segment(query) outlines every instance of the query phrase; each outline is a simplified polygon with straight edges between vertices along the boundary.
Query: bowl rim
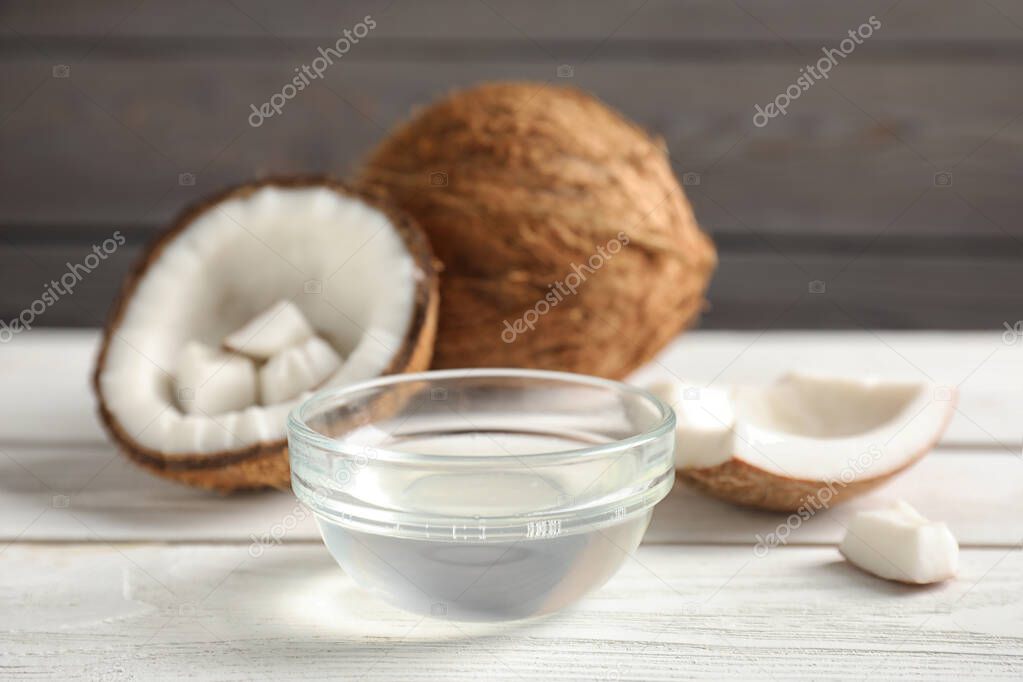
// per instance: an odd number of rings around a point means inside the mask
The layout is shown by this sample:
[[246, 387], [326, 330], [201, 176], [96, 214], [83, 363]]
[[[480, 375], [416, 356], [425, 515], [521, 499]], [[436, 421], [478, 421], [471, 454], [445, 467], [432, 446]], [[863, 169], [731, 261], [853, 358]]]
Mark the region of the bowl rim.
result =
[[290, 411], [286, 426], [288, 438], [294, 438], [321, 451], [341, 456], [356, 454], [341, 439], [325, 435], [308, 425], [303, 412], [328, 404], [341, 405], [345, 399], [369, 390], [421, 381], [482, 378], [510, 378], [555, 381], [610, 390], [619, 395], [630, 394], [646, 400], [659, 410], [660, 418], [653, 427], [622, 439], [571, 449], [529, 454], [459, 455], [436, 453], [413, 453], [371, 446], [374, 459], [393, 462], [433, 464], [440, 463], [456, 463], [460, 466], [515, 460], [546, 465], [609, 454], [616, 451], [633, 449], [660, 438], [675, 429], [676, 421], [674, 410], [656, 395], [640, 387], [609, 379], [562, 371], [514, 368], [468, 368], [393, 374], [365, 381], [318, 391]]

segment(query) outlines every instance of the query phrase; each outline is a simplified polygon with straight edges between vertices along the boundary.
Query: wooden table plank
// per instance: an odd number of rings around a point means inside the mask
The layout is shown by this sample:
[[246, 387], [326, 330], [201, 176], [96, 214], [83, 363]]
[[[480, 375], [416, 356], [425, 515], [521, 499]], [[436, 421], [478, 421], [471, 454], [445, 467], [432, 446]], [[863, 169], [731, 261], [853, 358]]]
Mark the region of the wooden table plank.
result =
[[96, 418], [96, 405], [90, 386], [92, 371], [98, 349], [98, 334], [92, 330], [60, 330], [36, 329], [21, 334], [0, 348], [0, 370], [4, 379], [4, 391], [0, 392], [0, 444], [13, 442], [54, 443], [105, 442], [106, 438]]
[[[700, 320], [701, 328], [719, 330], [808, 329], [850, 330], [871, 329], [926, 329], [939, 325], [950, 330], [1004, 329], [1003, 322], [1016, 323], [1023, 309], [1023, 276], [1018, 264], [1023, 258], [1023, 238], [1008, 237], [928, 238], [924, 254], [918, 238], [886, 239], [858, 260], [851, 254], [863, 250], [869, 237], [833, 241], [824, 236], [819, 242], [801, 236], [771, 240], [779, 250], [765, 253], [762, 238], [747, 234], [717, 237], [719, 264], [706, 295], [711, 304]], [[69, 263], [80, 263], [90, 244], [100, 244], [113, 233], [108, 225], [63, 229], [26, 226], [20, 229], [5, 229], [9, 242], [0, 241], [0, 320], [13, 320], [42, 293], [40, 282], [61, 277]], [[129, 269], [137, 261], [143, 244], [153, 235], [148, 230], [122, 230], [127, 243], [75, 287], [73, 297], [64, 297], [45, 312], [45, 325], [55, 327], [94, 327], [103, 323]], [[826, 295], [809, 295], [809, 282], [822, 281]], [[35, 242], [50, 229], [56, 234], [52, 241]], [[32, 242], [18, 244], [21, 236]], [[500, 327], [492, 333], [496, 343]]]
[[[243, 543], [278, 537], [283, 520], [305, 519], [281, 539], [286, 542], [317, 541], [316, 529], [289, 493], [242, 494], [228, 499], [168, 483], [139, 470], [116, 453], [95, 424], [86, 377], [93, 357], [94, 333], [32, 331], [0, 349], [7, 390], [0, 398], [0, 482], [0, 540], [221, 541]], [[963, 450], [940, 450], [884, 488], [867, 497], [818, 516], [790, 532], [789, 543], [832, 544], [839, 541], [850, 513], [901, 496], [932, 518], [946, 520], [964, 546], [1010, 546], [1023, 538], [1023, 465], [1013, 432], [1019, 428], [1012, 406], [1020, 404], [1022, 387], [1005, 378], [1023, 375], [1023, 347], [1003, 346], [997, 334], [872, 334], [806, 333], [754, 334], [692, 332], [681, 339], [635, 377], [640, 382], [673, 373], [700, 381], [765, 381], [797, 362], [807, 369], [843, 367], [850, 372], [912, 377], [924, 372], [938, 380], [962, 384], [963, 402], [945, 443], [978, 442]], [[646, 540], [655, 543], [726, 543], [750, 545], [774, 531], [786, 516], [738, 509], [679, 485], [660, 507]]]
[[62, 38], [81, 36], [103, 43], [122, 37], [178, 38], [250, 36], [283, 40], [293, 38], [336, 39], [336, 34], [370, 14], [379, 21], [373, 39], [474, 40], [481, 43], [511, 38], [537, 52], [537, 44], [553, 40], [575, 40], [703, 42], [713, 38], [749, 42], [776, 42], [779, 36], [790, 42], [837, 42], [873, 14], [883, 20], [883, 29], [874, 40], [896, 40], [905, 43], [930, 40], [955, 41], [1019, 40], [1013, 21], [1023, 22], [1023, 13], [1011, 4], [968, 6], [954, 0], [905, 0], [895, 5], [885, 0], [864, 0], [854, 4], [830, 2], [824, 12], [817, 0], [792, 0], [782, 3], [762, 3], [748, 7], [708, 0], [690, 0], [682, 4], [671, 0], [634, 0], [616, 3], [569, 0], [551, 3], [540, 0], [490, 0], [486, 3], [468, 3], [458, 0], [435, 0], [426, 6], [413, 0], [351, 0], [342, 4], [328, 0], [305, 0], [301, 12], [288, 11], [275, 3], [145, 3], [137, 7], [118, 0], [94, 0], [86, 7], [39, 4], [3, 6], [0, 19], [24, 36]]
[[[300, 674], [313, 678], [410, 679], [573, 679], [839, 679], [902, 676], [918, 679], [957, 677], [1018, 679], [1023, 669], [1023, 555], [1023, 461], [1010, 443], [1023, 352], [996, 334], [755, 334], [698, 332], [686, 335], [635, 377], [638, 382], [674, 373], [705, 382], [767, 381], [788, 366], [911, 377], [925, 374], [942, 383], [962, 385], [962, 413], [944, 446], [881, 491], [793, 526], [786, 545], [756, 553], [753, 544], [785, 523], [787, 517], [735, 508], [680, 486], [660, 505], [646, 543], [607, 586], [572, 610], [535, 622], [499, 626], [454, 624], [406, 615], [358, 590], [325, 553], [306, 514], [286, 492], [221, 497], [166, 483], [137, 469], [104, 443], [85, 406], [91, 403], [85, 382], [95, 334], [32, 331], [0, 349], [7, 386], [0, 409], [0, 559], [0, 670], [5, 676], [176, 679], [185, 670], [199, 678], [250, 680]], [[947, 520], [964, 546], [960, 578], [945, 586], [916, 589], [878, 581], [840, 562], [833, 545], [852, 511], [895, 497], [904, 497], [930, 517]], [[947, 444], [977, 442], [984, 445], [957, 449]]]
[[[74, 447], [0, 447], [0, 542], [20, 541], [222, 541], [235, 543], [268, 542], [318, 542], [319, 536], [311, 517], [288, 492], [271, 492], [236, 495], [227, 498], [167, 482], [146, 473], [107, 446]], [[770, 539], [770, 533], [788, 533], [789, 544], [834, 544], [840, 541], [850, 518], [856, 511], [886, 504], [897, 498], [905, 499], [930, 518], [947, 521], [963, 546], [1016, 546], [1023, 538], [1023, 459], [995, 451], [938, 451], [881, 489], [805, 521], [787, 522], [788, 515], [750, 510], [715, 500], [679, 482], [658, 508], [645, 540], [651, 543], [712, 543], [748, 546]]]
[[[693, 331], [681, 336], [658, 357], [631, 377], [638, 384], [676, 375], [698, 383], [766, 382], [792, 369], [934, 381], [947, 386], [958, 386], [961, 394], [959, 410], [943, 440], [943, 445], [989, 447], [1020, 455], [1023, 432], [1018, 406], [1023, 404], [1023, 336], [1003, 339], [1004, 328], [985, 332], [749, 332]], [[94, 416], [94, 399], [88, 383], [98, 338], [93, 331], [36, 329], [0, 346], [0, 367], [6, 386], [0, 397], [0, 445], [15, 443], [99, 443], [107, 441]]]
[[541, 620], [503, 625], [456, 624], [404, 614], [356, 588], [321, 547], [280, 547], [253, 559], [242, 546], [82, 546], [12, 546], [0, 555], [0, 611], [5, 615], [0, 641], [0, 671], [25, 677], [177, 679], [183, 674], [200, 679], [246, 680], [306, 676], [316, 679], [416, 680], [577, 680], [746, 679], [769, 676], [779, 680], [888, 678], [941, 679], [953, 677], [1019, 679], [1023, 663], [1023, 552], [1000, 549], [964, 551], [959, 579], [945, 585], [920, 589], [879, 581], [846, 565], [832, 548], [784, 548], [759, 559], [747, 551], [716, 547], [642, 547], [608, 585], [570, 610]]
[[[1014, 236], [1012, 255], [1019, 253], [1018, 161], [1023, 142], [1023, 122], [1015, 119], [1023, 105], [1018, 89], [1023, 63], [998, 60], [891, 61], [849, 60], [761, 130], [753, 124], [754, 106], [772, 102], [819, 52], [819, 47], [778, 60], [698, 58], [674, 62], [595, 57], [590, 63], [577, 54], [560, 57], [532, 48], [496, 61], [454, 55], [427, 60], [419, 51], [370, 61], [358, 48], [258, 128], [249, 127], [248, 116], [294, 77], [294, 68], [317, 55], [315, 44], [292, 51], [275, 44], [248, 55], [203, 56], [185, 44], [179, 53], [82, 57], [59, 40], [42, 54], [34, 50], [0, 60], [0, 78], [12, 84], [0, 98], [0, 112], [10, 112], [0, 133], [0, 145], [14, 162], [0, 169], [0, 226], [26, 226], [44, 236], [48, 226], [113, 229], [164, 225], [185, 206], [227, 186], [268, 174], [315, 173], [350, 176], [373, 145], [412, 110], [453, 89], [489, 80], [559, 81], [591, 92], [666, 141], [676, 174], [699, 173], [699, 183], [685, 187], [701, 223], [715, 234], [752, 236], [746, 244], [772, 254], [775, 236], [795, 235], [811, 241], [832, 234], [859, 237], [849, 255], [886, 248], [885, 235], [918, 240]], [[52, 79], [54, 63], [71, 66], [70, 79]], [[575, 64], [572, 79], [555, 79], [558, 65]], [[936, 174], [951, 171], [953, 184], [936, 186]], [[191, 184], [181, 184], [181, 173], [192, 173]]]
[[795, 370], [930, 381], [958, 389], [960, 396], [957, 411], [941, 443], [946, 446], [989, 445], [1012, 454], [1020, 454], [1023, 429], [1018, 406], [1023, 405], [1023, 335], [1007, 334], [1003, 326], [988, 332], [917, 332], [865, 331], [846, 332], [790, 331], [736, 332], [698, 331], [683, 335], [661, 353], [659, 357], [634, 374], [630, 381], [640, 384], [663, 378], [681, 377], [702, 385], [768, 382], [787, 371]]

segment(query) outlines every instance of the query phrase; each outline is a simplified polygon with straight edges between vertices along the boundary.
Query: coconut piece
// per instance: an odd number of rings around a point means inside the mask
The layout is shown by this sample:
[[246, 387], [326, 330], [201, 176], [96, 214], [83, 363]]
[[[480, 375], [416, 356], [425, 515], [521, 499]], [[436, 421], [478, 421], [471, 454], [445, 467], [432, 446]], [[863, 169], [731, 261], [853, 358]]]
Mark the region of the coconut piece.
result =
[[225, 348], [259, 360], [266, 360], [288, 348], [302, 343], [314, 335], [314, 331], [296, 305], [290, 301], [282, 300], [251, 320], [241, 328], [225, 337], [223, 344]]
[[794, 372], [767, 386], [733, 386], [726, 390], [702, 388], [679, 382], [650, 387], [675, 409], [677, 420], [676, 465], [682, 478], [714, 496], [740, 504], [778, 511], [797, 511], [809, 498], [826, 499], [828, 505], [850, 498], [880, 485], [924, 456], [940, 438], [954, 410], [955, 394], [927, 382], [884, 381]]
[[291, 400], [320, 385], [342, 365], [342, 359], [332, 347], [319, 337], [314, 336], [299, 345], [280, 351], [259, 369], [260, 402], [265, 405]]
[[424, 235], [409, 217], [380, 200], [368, 198], [324, 177], [270, 180], [235, 188], [189, 209], [150, 244], [127, 279], [109, 317], [93, 378], [101, 419], [113, 439], [131, 459], [162, 476], [201, 487], [225, 490], [289, 485], [285, 422], [295, 400], [208, 415], [182, 412], [165, 368], [173, 368], [181, 349], [192, 339], [221, 339], [245, 325], [254, 315], [282, 300], [295, 300], [310, 324], [347, 361], [327, 378], [326, 386], [341, 385], [396, 372], [425, 370], [429, 365], [436, 325], [437, 279], [430, 247]]
[[957, 569], [959, 547], [955, 538], [945, 523], [929, 521], [907, 503], [900, 500], [892, 508], [859, 512], [851, 520], [839, 550], [848, 561], [863, 570], [885, 579], [914, 584], [929, 584], [953, 578]]
[[421, 111], [382, 142], [365, 164], [358, 181], [365, 190], [387, 197], [412, 214], [423, 227], [444, 266], [435, 368], [510, 366], [555, 369], [620, 379], [650, 358], [698, 315], [716, 258], [713, 245], [698, 226], [685, 196], [674, 175], [663, 144], [594, 98], [576, 89], [531, 83], [493, 83], [454, 93]]
[[257, 393], [256, 370], [254, 363], [247, 357], [220, 351], [195, 341], [187, 342], [178, 355], [175, 374], [178, 403], [185, 413], [198, 413], [211, 416], [242, 409], [255, 404]]
[[[694, 384], [682, 382], [661, 382], [650, 386], [649, 390], [669, 405], [675, 407], [676, 417], [676, 466], [683, 466], [682, 457], [686, 457], [684, 465], [690, 467], [704, 467], [713, 466], [729, 459], [731, 455], [735, 417], [730, 398], [726, 392], [718, 389], [702, 388]], [[676, 406], [685, 404], [683, 400], [693, 404], [681, 409]]]

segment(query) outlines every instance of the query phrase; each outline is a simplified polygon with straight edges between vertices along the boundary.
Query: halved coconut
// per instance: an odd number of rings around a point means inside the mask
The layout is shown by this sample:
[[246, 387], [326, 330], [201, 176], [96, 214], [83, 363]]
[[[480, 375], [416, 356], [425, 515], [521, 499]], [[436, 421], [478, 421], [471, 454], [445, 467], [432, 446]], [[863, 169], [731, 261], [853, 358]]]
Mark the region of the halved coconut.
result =
[[736, 386], [726, 390], [703, 388], [678, 382], [654, 385], [651, 389], [674, 407], [677, 418], [676, 465], [680, 476], [712, 495], [739, 504], [780, 511], [795, 511], [805, 504], [826, 507], [876, 487], [923, 456], [937, 443], [954, 410], [955, 391], [926, 382], [896, 382], [793, 373], [768, 386]]
[[[176, 395], [174, 371], [180, 351], [192, 341], [214, 347], [275, 304], [289, 300], [344, 361], [321, 385], [336, 386], [391, 373], [422, 370], [429, 366], [435, 334], [438, 296], [436, 272], [429, 243], [409, 217], [378, 201], [365, 198], [324, 177], [265, 181], [235, 188], [190, 209], [150, 245], [126, 281], [107, 322], [94, 375], [101, 419], [112, 437], [132, 460], [163, 476], [204, 488], [227, 490], [289, 485], [285, 428], [286, 415], [309, 391], [287, 401], [215, 414], [197, 409], [198, 401], [183, 407], [194, 395]], [[277, 333], [265, 344], [270, 350], [287, 340]], [[213, 404], [241, 404], [222, 399]]]

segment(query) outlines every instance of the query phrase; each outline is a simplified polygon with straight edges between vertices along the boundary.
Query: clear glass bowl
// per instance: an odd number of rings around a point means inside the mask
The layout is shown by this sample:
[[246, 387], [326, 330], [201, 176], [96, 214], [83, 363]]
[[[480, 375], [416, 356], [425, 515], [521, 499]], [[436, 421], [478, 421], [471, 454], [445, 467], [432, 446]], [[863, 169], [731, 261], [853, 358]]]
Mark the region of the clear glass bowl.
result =
[[344, 570], [361, 586], [406, 610], [456, 620], [505, 620], [532, 617], [558, 610], [606, 582], [640, 543], [655, 506], [673, 486], [674, 413], [648, 392], [616, 382], [567, 373], [510, 369], [471, 369], [396, 375], [315, 395], [290, 414], [288, 428], [293, 490], [314, 512], [327, 547]]

